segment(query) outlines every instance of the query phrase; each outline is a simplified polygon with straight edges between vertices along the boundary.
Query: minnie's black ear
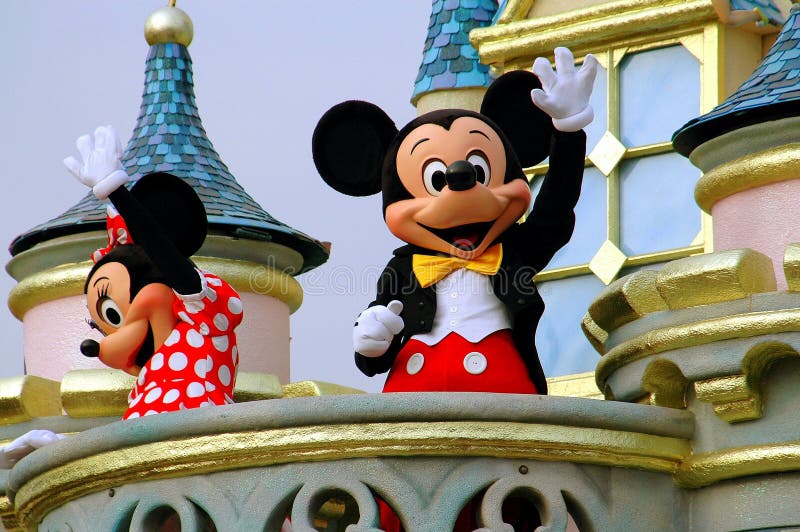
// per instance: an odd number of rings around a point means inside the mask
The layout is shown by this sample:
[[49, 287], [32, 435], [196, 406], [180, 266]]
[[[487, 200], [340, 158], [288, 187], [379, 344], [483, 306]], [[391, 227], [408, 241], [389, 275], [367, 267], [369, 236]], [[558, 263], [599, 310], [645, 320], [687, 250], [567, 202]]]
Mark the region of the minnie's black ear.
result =
[[191, 186], [180, 178], [167, 173], [158, 172], [146, 175], [137, 181], [131, 190], [132, 194], [153, 217], [170, 240], [184, 256], [188, 258], [199, 250], [203, 243], [207, 234], [208, 222], [206, 212], [202, 202]]
[[531, 97], [531, 91], [542, 86], [537, 76], [529, 71], [518, 70], [504, 74], [493, 82], [485, 94], [480, 112], [496, 123], [509, 139], [518, 158], [523, 167], [533, 166], [545, 159], [549, 153], [553, 127], [551, 117], [534, 104]]
[[313, 158], [318, 171], [325, 182], [337, 191], [350, 196], [367, 196], [381, 191], [381, 176], [383, 161], [389, 146], [398, 131], [394, 123], [382, 109], [370, 103], [361, 101], [347, 101], [333, 107], [322, 116], [313, 133], [312, 144]]

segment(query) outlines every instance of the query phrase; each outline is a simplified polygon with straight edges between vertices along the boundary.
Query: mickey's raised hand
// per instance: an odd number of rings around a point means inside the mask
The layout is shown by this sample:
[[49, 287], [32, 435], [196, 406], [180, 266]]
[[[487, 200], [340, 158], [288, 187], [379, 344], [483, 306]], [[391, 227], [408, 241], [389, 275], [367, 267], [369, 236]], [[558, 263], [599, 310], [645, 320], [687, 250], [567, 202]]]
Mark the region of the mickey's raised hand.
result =
[[99, 199], [105, 199], [116, 189], [128, 181], [128, 175], [122, 168], [121, 160], [122, 152], [122, 146], [119, 138], [113, 126], [100, 126], [94, 131], [94, 136], [84, 135], [77, 139], [76, 145], [81, 157], [82, 161], [78, 161], [75, 157], [69, 156], [63, 161], [68, 170], [83, 184], [92, 188], [94, 195]]
[[551, 117], [556, 129], [566, 132], [578, 131], [588, 125], [593, 120], [593, 110], [589, 103], [598, 63], [594, 55], [588, 54], [579, 70], [575, 70], [573, 53], [568, 49], [560, 46], [554, 50], [556, 70], [553, 70], [548, 60], [540, 57], [535, 60], [533, 70], [542, 84], [542, 89], [534, 89], [531, 94], [534, 103]]

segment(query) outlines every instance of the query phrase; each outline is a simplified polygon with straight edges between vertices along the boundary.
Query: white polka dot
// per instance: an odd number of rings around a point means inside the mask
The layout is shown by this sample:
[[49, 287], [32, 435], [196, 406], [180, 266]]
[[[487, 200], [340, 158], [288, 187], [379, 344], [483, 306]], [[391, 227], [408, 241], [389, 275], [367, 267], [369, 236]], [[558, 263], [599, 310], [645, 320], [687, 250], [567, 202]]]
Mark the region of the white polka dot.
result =
[[188, 364], [188, 358], [184, 353], [180, 352], [176, 352], [171, 354], [168, 362], [169, 367], [174, 371], [180, 371], [186, 368]]
[[170, 404], [177, 400], [180, 396], [180, 392], [175, 389], [170, 389], [165, 393], [162, 401], [166, 404]]
[[220, 352], [224, 352], [228, 349], [229, 345], [228, 335], [223, 335], [221, 336], [216, 336], [212, 338], [212, 342], [215, 348]]
[[155, 415], [159, 413], [158, 411], [154, 410], [149, 410], [143, 415], [146, 416]]
[[234, 365], [238, 365], [238, 347], [233, 345], [231, 355], [232, 353], [232, 358]]
[[208, 325], [205, 323], [201, 323], [199, 327], [200, 334], [206, 336], [210, 333], [210, 329]]
[[221, 331], [226, 331], [229, 326], [229, 321], [226, 315], [222, 313], [219, 313], [215, 315], [213, 322], [215, 326]]
[[161, 388], [157, 387], [149, 391], [145, 397], [144, 401], [148, 404], [152, 403], [161, 397], [162, 393]]
[[[140, 372], [137, 380], [139, 385], [143, 385], [145, 381], [146, 371], [147, 373], [147, 368], [143, 367]], [[152, 357], [151, 360], [152, 362]]]
[[165, 341], [163, 345], [170, 346], [175, 345], [180, 339], [180, 332], [177, 330], [173, 330]]
[[205, 305], [201, 299], [196, 301], [185, 301], [184, 305], [188, 313], [195, 314], [205, 309]]
[[140, 417], [140, 414], [137, 412], [133, 412], [125, 419], [134, 419]]
[[234, 404], [234, 400], [229, 396], [226, 394], [224, 394], [225, 402], [228, 404]]
[[206, 358], [195, 361], [194, 369], [195, 373], [199, 378], [204, 379], [206, 376], [207, 371], [207, 367]]
[[156, 382], [153, 381], [153, 382], [148, 383], [146, 387], [145, 386], [145, 391], [147, 391], [155, 387], [156, 386]]
[[142, 399], [144, 397], [143, 394], [138, 394], [133, 400], [129, 402], [129, 407], [135, 407]]
[[197, 348], [201, 347], [204, 343], [204, 338], [200, 333], [195, 330], [189, 330], [186, 335], [186, 340], [188, 344], [192, 347]]
[[178, 317], [183, 321], [191, 325], [194, 325], [194, 320], [191, 318], [189, 316], [185, 311], [181, 311], [178, 313]]
[[206, 381], [205, 385], [206, 391], [211, 392], [215, 391], [216, 389], [215, 384], [214, 386], [212, 382]]
[[187, 409], [183, 402], [182, 401], [179, 405], [179, 410], [185, 410]]
[[186, 393], [188, 397], [193, 398], [199, 397], [204, 395], [205, 391], [204, 386], [198, 382], [191, 382], [187, 387]]
[[231, 297], [228, 301], [228, 309], [231, 313], [236, 315], [241, 314], [243, 310], [243, 306], [241, 300], [237, 297]]
[[164, 363], [164, 355], [158, 351], [150, 360], [150, 368], [153, 370], [158, 370], [162, 368]]
[[218, 278], [212, 277], [207, 277], [207, 283], [212, 286], [217, 286], [217, 287], [222, 285], [222, 281]]
[[232, 376], [230, 370], [227, 365], [221, 365], [218, 371], [218, 376], [220, 381], [223, 385], [228, 386], [231, 382]]
[[206, 291], [206, 296], [212, 303], [216, 301], [217, 299], [217, 294], [215, 290], [214, 290], [209, 286]]
[[206, 370], [209, 371], [213, 370], [214, 366], [214, 359], [210, 356], [212, 355], [208, 355], [206, 358]]

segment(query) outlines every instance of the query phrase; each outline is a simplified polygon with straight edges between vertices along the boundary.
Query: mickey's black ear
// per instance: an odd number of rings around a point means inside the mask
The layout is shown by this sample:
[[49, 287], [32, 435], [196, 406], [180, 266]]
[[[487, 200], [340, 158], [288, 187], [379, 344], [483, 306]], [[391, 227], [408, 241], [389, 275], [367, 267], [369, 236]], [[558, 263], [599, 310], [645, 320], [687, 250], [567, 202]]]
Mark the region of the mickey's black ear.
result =
[[312, 145], [313, 158], [318, 171], [325, 182], [339, 192], [352, 196], [367, 196], [381, 191], [381, 176], [383, 161], [389, 146], [398, 131], [394, 123], [382, 109], [370, 103], [361, 101], [347, 101], [335, 106], [325, 113], [317, 125], [313, 134]]
[[537, 76], [529, 71], [518, 70], [504, 74], [493, 82], [485, 94], [481, 108], [481, 114], [487, 116], [499, 126], [510, 141], [517, 156], [523, 167], [528, 167], [537, 164], [546, 158], [550, 150], [550, 144], [553, 127], [551, 117], [534, 104], [531, 97], [531, 91], [542, 86]]
[[191, 186], [180, 178], [167, 173], [159, 172], [142, 176], [130, 190], [134, 196], [153, 217], [170, 240], [184, 256], [188, 258], [199, 250], [203, 243], [207, 234], [208, 222], [206, 212], [202, 202]]

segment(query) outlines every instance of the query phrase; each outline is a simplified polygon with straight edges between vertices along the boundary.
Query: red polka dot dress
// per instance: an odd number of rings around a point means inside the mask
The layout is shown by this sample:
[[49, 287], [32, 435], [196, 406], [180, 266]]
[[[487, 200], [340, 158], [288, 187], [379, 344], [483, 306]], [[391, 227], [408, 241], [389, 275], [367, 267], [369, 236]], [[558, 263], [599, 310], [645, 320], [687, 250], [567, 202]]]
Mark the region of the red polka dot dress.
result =
[[207, 272], [201, 272], [203, 288], [200, 293], [188, 296], [176, 294], [172, 309], [179, 321], [166, 340], [143, 367], [129, 396], [129, 407], [122, 419], [129, 419], [154, 414], [213, 405], [233, 404], [233, 391], [238, 365], [238, 352], [234, 330], [241, 322], [243, 313], [242, 303], [237, 292], [221, 278]]

